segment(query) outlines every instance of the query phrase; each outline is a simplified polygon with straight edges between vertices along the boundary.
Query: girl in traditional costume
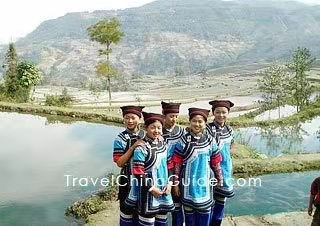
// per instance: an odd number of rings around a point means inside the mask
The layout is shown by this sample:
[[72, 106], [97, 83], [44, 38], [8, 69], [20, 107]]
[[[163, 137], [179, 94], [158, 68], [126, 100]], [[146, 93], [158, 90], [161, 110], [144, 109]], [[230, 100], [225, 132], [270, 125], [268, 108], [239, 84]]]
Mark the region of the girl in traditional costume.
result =
[[144, 121], [145, 123], [146, 135], [143, 140], [145, 144], [136, 148], [134, 151], [133, 162], [133, 171], [132, 173], [136, 180], [132, 180], [134, 182], [134, 189], [131, 189], [128, 197], [125, 202], [133, 207], [137, 206], [138, 211], [139, 225], [150, 226], [148, 225], [164, 226], [168, 225], [167, 217], [167, 213], [174, 210], [174, 206], [171, 194], [171, 188], [172, 182], [169, 181], [170, 175], [168, 168], [168, 152], [167, 147], [161, 136], [162, 132], [162, 127], [164, 123], [164, 119], [163, 115], [143, 112]]
[[[167, 144], [169, 153], [168, 154], [169, 167], [173, 168], [172, 167], [172, 159], [174, 148], [173, 148], [180, 138], [184, 135], [185, 131], [182, 127], [176, 124], [179, 114], [180, 103], [168, 103], [163, 101], [161, 102], [162, 108], [162, 113], [164, 116], [164, 124], [162, 132], [162, 137], [163, 135], [164, 140]], [[178, 198], [179, 197], [173, 196], [173, 199], [175, 207], [174, 211], [170, 214], [172, 214], [172, 220], [171, 225], [178, 226], [183, 226], [184, 219], [183, 214], [182, 205]]]
[[123, 116], [123, 121], [125, 125], [125, 130], [118, 134], [114, 141], [113, 160], [121, 169], [120, 173], [118, 199], [120, 203], [120, 226], [129, 226], [134, 225], [137, 215], [134, 209], [125, 205], [125, 201], [129, 193], [130, 189], [130, 184], [129, 179], [131, 175], [131, 168], [133, 152], [137, 146], [142, 144], [139, 140], [145, 137], [145, 133], [143, 130], [139, 130], [138, 125], [140, 121], [142, 112], [143, 106], [123, 106], [121, 108]]
[[[217, 148], [217, 145], [215, 141], [212, 137], [204, 132], [209, 110], [197, 108], [189, 108], [189, 116], [190, 126], [189, 130], [179, 141], [175, 146], [173, 158], [175, 177], [175, 183], [173, 187], [173, 193], [178, 196], [180, 196], [184, 209], [186, 226], [210, 226], [211, 210], [213, 202], [212, 186], [217, 186], [221, 185], [222, 177], [220, 166], [221, 156]], [[179, 186], [175, 186], [177, 181], [179, 182]]]
[[208, 103], [212, 106], [212, 110], [214, 117], [214, 121], [208, 124], [207, 129], [208, 133], [215, 139], [218, 144], [220, 152], [222, 157], [221, 166], [223, 178], [223, 185], [220, 187], [214, 187], [214, 197], [215, 203], [213, 208], [211, 226], [220, 226], [223, 218], [224, 212], [225, 203], [227, 199], [234, 196], [232, 174], [232, 167], [231, 148], [233, 144], [233, 130], [229, 125], [225, 124], [231, 107], [235, 106], [231, 101], [227, 100], [215, 100]]

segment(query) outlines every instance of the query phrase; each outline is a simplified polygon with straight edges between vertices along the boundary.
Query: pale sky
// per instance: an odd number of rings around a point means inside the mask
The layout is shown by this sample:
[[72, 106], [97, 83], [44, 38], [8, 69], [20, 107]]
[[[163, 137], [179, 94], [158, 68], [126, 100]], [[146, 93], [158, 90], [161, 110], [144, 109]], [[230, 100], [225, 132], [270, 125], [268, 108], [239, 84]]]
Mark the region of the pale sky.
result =
[[64, 15], [69, 12], [76, 12], [100, 10], [121, 9], [140, 6], [153, 1], [151, 0], [6, 0], [1, 3], [0, 10], [0, 44], [6, 43], [10, 41], [16, 41], [18, 37], [22, 37], [31, 32], [42, 22], [49, 19], [54, 19]]
[[[2, 44], [17, 40], [17, 38], [22, 37], [31, 32], [42, 22], [49, 19], [54, 19], [64, 15], [69, 12], [75, 12], [99, 10], [121, 9], [140, 6], [147, 3], [152, 2], [152, 0], [6, 0], [1, 3], [0, 10], [0, 44]], [[320, 4], [320, 0], [296, 0], [298, 1], [310, 4]]]

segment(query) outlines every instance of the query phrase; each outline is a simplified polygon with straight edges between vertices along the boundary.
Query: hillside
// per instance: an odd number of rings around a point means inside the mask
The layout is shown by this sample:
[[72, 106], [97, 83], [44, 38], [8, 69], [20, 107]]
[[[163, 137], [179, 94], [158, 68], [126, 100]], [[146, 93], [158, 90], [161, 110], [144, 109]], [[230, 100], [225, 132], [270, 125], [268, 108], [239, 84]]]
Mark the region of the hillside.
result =
[[[53, 20], [44, 21], [39, 27], [16, 43], [19, 55], [38, 64], [45, 77], [44, 83], [51, 84], [64, 84], [76, 86], [80, 86], [86, 83], [94, 77], [94, 66], [97, 61], [97, 52], [99, 45], [88, 40], [86, 28], [103, 18], [118, 17], [122, 24], [122, 28], [126, 35], [118, 46], [114, 46], [111, 60], [120, 70], [123, 77], [116, 83], [119, 85], [124, 84], [123, 79], [130, 80], [131, 76], [142, 75], [170, 75], [177, 74], [182, 75], [196, 74], [202, 71], [209, 71], [223, 66], [240, 65], [256, 63], [262, 64], [276, 59], [287, 60], [292, 50], [299, 46], [310, 48], [315, 56], [320, 56], [320, 6], [310, 6], [294, 2], [260, 1], [182, 0], [159, 0], [140, 7], [114, 11], [102, 11], [71, 13]], [[0, 61], [4, 61], [5, 47], [0, 47], [1, 57]], [[212, 76], [219, 76], [214, 73], [208, 73]]]

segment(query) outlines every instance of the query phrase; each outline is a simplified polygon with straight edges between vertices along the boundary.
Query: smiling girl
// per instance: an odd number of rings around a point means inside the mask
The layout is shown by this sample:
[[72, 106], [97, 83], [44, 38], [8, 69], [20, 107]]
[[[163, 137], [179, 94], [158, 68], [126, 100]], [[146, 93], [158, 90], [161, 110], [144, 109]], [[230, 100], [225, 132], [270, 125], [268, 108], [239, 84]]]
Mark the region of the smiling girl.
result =
[[136, 148], [134, 151], [133, 162], [133, 175], [138, 179], [138, 183], [135, 185], [135, 189], [131, 190], [126, 203], [132, 206], [137, 206], [139, 217], [139, 225], [146, 225], [144, 226], [152, 225], [163, 226], [168, 225], [167, 218], [167, 212], [174, 210], [174, 206], [171, 194], [171, 188], [172, 182], [168, 182], [169, 174], [167, 165], [168, 163], [168, 153], [167, 148], [161, 136], [164, 122], [164, 116], [159, 114], [149, 113], [143, 112], [146, 134], [145, 138], [143, 140], [145, 144]]
[[[184, 209], [186, 226], [209, 226], [211, 213], [211, 209], [213, 202], [212, 185], [221, 185], [222, 178], [220, 166], [221, 157], [214, 139], [209, 135], [204, 133], [209, 110], [197, 108], [189, 108], [189, 115], [190, 127], [188, 132], [182, 136], [175, 146], [173, 157], [175, 176], [175, 185], [173, 188], [173, 195], [180, 196]], [[211, 170], [213, 170], [215, 175], [216, 180], [213, 180], [213, 175]], [[179, 186], [175, 186], [177, 182], [179, 182]]]

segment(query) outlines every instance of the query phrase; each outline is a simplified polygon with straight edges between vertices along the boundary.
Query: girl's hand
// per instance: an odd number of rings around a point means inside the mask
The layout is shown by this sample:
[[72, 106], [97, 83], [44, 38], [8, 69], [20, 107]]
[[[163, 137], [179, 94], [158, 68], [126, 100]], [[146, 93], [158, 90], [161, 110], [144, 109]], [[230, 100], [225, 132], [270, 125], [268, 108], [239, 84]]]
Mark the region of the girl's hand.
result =
[[146, 142], [141, 139], [138, 140], [132, 145], [133, 149], [134, 149], [139, 146], [142, 146], [146, 144]]
[[179, 197], [181, 195], [180, 190], [178, 185], [174, 185], [176, 186], [172, 186], [172, 194], [177, 197]]
[[154, 197], [158, 198], [159, 196], [163, 195], [163, 190], [162, 192], [159, 188], [153, 187], [151, 191], [150, 191]]
[[313, 211], [313, 209], [314, 208], [310, 207], [309, 206], [308, 211], [309, 216], [311, 216]]
[[169, 185], [168, 183], [164, 189], [163, 188], [163, 193], [167, 195], [171, 194], [172, 185], [170, 182]]

